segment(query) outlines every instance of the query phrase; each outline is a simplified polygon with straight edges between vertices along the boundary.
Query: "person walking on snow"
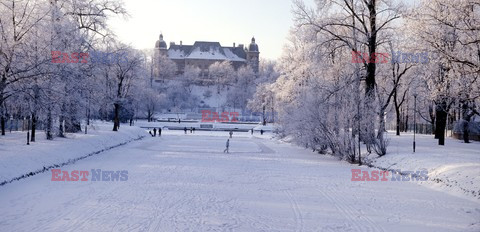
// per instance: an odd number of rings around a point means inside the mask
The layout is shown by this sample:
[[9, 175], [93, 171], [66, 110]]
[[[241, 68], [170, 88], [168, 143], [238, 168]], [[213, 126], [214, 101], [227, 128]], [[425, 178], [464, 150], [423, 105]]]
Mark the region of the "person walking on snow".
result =
[[234, 131], [231, 131], [229, 132], [230, 138], [232, 138], [233, 132]]
[[153, 137], [157, 137], [156, 136], [157, 131], [155, 127], [153, 130]]
[[187, 129], [188, 128], [184, 127], [184, 133], [187, 134]]
[[226, 149], [222, 152], [226, 153], [224, 152], [229, 153], [229, 139], [227, 139], [226, 144]]
[[159, 137], [161, 137], [161, 135], [162, 129], [160, 127], [158, 130]]

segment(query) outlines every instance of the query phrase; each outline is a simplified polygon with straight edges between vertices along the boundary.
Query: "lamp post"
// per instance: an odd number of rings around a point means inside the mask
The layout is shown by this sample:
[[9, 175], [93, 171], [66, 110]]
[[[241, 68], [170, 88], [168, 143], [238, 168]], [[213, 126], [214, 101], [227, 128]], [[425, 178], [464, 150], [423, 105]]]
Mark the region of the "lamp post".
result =
[[360, 137], [361, 131], [360, 132], [361, 128], [360, 123], [361, 118], [360, 113], [360, 104], [357, 104], [357, 116], [358, 116], [357, 120], [358, 138], [358, 146], [359, 162], [359, 166], [363, 165], [362, 164], [361, 157], [361, 141]]
[[415, 142], [416, 136], [416, 102], [417, 94], [415, 91], [414, 96], [414, 129], [413, 146], [413, 151], [415, 154], [416, 144], [416, 140]]

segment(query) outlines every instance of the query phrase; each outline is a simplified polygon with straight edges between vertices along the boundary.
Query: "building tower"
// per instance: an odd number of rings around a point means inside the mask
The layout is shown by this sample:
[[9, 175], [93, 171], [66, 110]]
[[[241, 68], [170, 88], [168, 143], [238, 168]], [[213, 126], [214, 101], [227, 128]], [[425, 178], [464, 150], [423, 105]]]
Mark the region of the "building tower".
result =
[[160, 34], [159, 38], [160, 39], [156, 41], [155, 48], [155, 55], [162, 55], [166, 56], [167, 54], [167, 45], [165, 41], [163, 39], [163, 34]]
[[167, 46], [166, 42], [163, 39], [163, 34], [161, 33], [159, 37], [159, 40], [156, 41], [154, 50], [153, 65], [152, 76], [158, 77], [159, 75], [159, 64], [160, 60], [162, 57], [160, 56], [166, 57], [168, 53]]
[[250, 65], [255, 73], [258, 73], [259, 69], [259, 51], [258, 46], [255, 42], [255, 38], [253, 36], [252, 39], [247, 51], [247, 61], [248, 65]]

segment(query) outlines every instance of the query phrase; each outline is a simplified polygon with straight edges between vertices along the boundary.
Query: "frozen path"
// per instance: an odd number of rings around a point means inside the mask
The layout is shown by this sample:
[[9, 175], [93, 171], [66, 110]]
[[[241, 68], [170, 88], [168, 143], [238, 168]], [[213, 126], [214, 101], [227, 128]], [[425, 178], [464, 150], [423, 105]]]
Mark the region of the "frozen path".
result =
[[175, 131], [160, 138], [148, 138], [62, 168], [69, 171], [98, 169], [115, 171], [128, 169], [128, 180], [123, 182], [51, 182], [51, 171], [0, 187], [0, 231], [234, 231], [480, 231], [480, 203], [463, 199], [430, 189], [422, 185], [406, 182], [351, 182], [351, 169], [356, 167], [329, 157], [320, 156], [297, 147], [264, 139], [234, 137], [231, 141], [231, 154], [222, 153], [227, 137], [203, 135], [182, 135]]

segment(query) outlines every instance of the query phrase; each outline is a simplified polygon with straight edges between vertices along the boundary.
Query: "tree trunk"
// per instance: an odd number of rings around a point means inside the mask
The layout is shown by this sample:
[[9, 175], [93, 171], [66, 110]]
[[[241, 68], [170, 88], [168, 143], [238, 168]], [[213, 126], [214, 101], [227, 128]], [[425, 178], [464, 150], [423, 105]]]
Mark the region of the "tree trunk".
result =
[[121, 104], [115, 103], [114, 104], [114, 122], [113, 131], [118, 131], [120, 122], [119, 121], [120, 105]]
[[6, 127], [5, 123], [6, 124], [5, 120], [5, 116], [2, 114], [0, 117], [0, 123], [1, 131], [1, 135], [4, 136], [5, 134], [5, 125]]
[[88, 107], [87, 107], [86, 111], [86, 115], [87, 119], [86, 117], [85, 129], [84, 133], [87, 134], [88, 132], [88, 127], [90, 124], [90, 111]]
[[9, 66], [5, 67], [5, 72], [3, 72], [2, 78], [0, 81], [0, 121], [1, 135], [4, 136], [5, 134], [5, 114], [6, 110], [4, 106], [4, 101], [6, 100], [4, 96], [4, 91], [6, 87], [7, 84], [5, 83], [7, 82], [6, 73], [7, 73], [9, 69], [8, 67]]
[[148, 122], [152, 122], [153, 121], [152, 118], [153, 114], [152, 110], [148, 109], [147, 114], [148, 116], [147, 120]]
[[37, 119], [35, 113], [32, 113], [32, 122], [31, 135], [30, 140], [31, 142], [35, 142], [36, 129], [36, 125]]
[[399, 136], [400, 136], [400, 126], [401, 120], [400, 107], [395, 107], [396, 115], [396, 135]]
[[435, 134], [435, 123], [436, 119], [435, 112], [433, 109], [432, 105], [430, 103], [428, 107], [428, 108], [430, 120], [431, 128], [431, 132], [429, 133], [434, 134]]
[[262, 114], [262, 123], [265, 127], [266, 124], [265, 111], [265, 104], [262, 109], [263, 109]]
[[91, 118], [90, 108], [88, 108], [87, 111], [87, 123], [86, 121], [88, 127], [89, 124], [90, 126], [90, 116]]
[[47, 119], [46, 132], [46, 139], [49, 140], [53, 140], [52, 129], [53, 124], [52, 120], [53, 122], [52, 116], [51, 109], [52, 108], [48, 107]]
[[[363, 119], [365, 128], [361, 138], [366, 145], [367, 151], [369, 153], [371, 153], [372, 146], [374, 145], [375, 141], [375, 127], [374, 123], [375, 117], [374, 109], [375, 111], [374, 104], [374, 100], [373, 88], [370, 93], [369, 91], [366, 96], [365, 105], [365, 111], [362, 118]], [[368, 87], [366, 88], [370, 88], [372, 87]]]
[[382, 114], [380, 117], [379, 123], [379, 127], [377, 135], [377, 139], [382, 139], [383, 137], [383, 135], [385, 131], [385, 120]]
[[65, 118], [66, 109], [66, 105], [64, 101], [61, 106], [59, 120], [59, 129], [57, 135], [59, 137], [65, 137], [64, 131], [65, 132], [64, 124], [66, 117]]
[[409, 113], [409, 108], [408, 101], [406, 107], [406, 108], [404, 128], [404, 132], [408, 132], [408, 127], [409, 115], [408, 111]]
[[440, 127], [439, 126], [440, 121], [439, 123], [440, 118], [439, 120], [439, 116], [438, 112], [440, 111], [444, 111], [443, 110], [439, 110], [438, 107], [435, 107], [435, 116], [436, 114], [435, 119], [436, 119], [434, 123], [435, 123], [434, 132], [435, 137], [434, 135], [435, 140], [440, 138], [438, 131]]
[[408, 124], [408, 118], [409, 120], [408, 114], [405, 118], [404, 129], [403, 128], [404, 132], [408, 132], [408, 127], [409, 129]]
[[367, 145], [367, 149], [370, 153], [370, 145], [375, 142], [375, 130], [374, 126], [375, 116], [375, 108], [374, 104], [375, 98], [375, 88], [376, 82], [375, 78], [376, 72], [376, 61], [371, 59], [371, 58], [376, 56], [377, 35], [376, 20], [377, 15], [376, 12], [376, 1], [371, 1], [368, 5], [370, 26], [369, 24], [371, 34], [368, 38], [368, 51], [370, 59], [367, 63], [367, 67], [365, 81], [366, 86], [365, 91], [365, 103], [366, 117], [364, 117], [366, 124], [366, 128], [365, 141]]
[[445, 109], [446, 103], [444, 102], [440, 104], [442, 105], [436, 107], [436, 125], [435, 138], [438, 138], [438, 145], [444, 145], [445, 143], [445, 134], [444, 132], [446, 127], [447, 113], [444, 109]]
[[60, 116], [59, 123], [59, 130], [57, 135], [59, 136], [57, 137], [65, 137], [64, 130], [64, 117], [62, 116]]
[[469, 140], [469, 121], [465, 120], [462, 120], [463, 134], [463, 139], [465, 143], [470, 143]]
[[274, 109], [273, 104], [273, 99], [272, 102], [272, 109], [271, 107], [272, 115], [272, 121], [270, 122], [275, 123]]

